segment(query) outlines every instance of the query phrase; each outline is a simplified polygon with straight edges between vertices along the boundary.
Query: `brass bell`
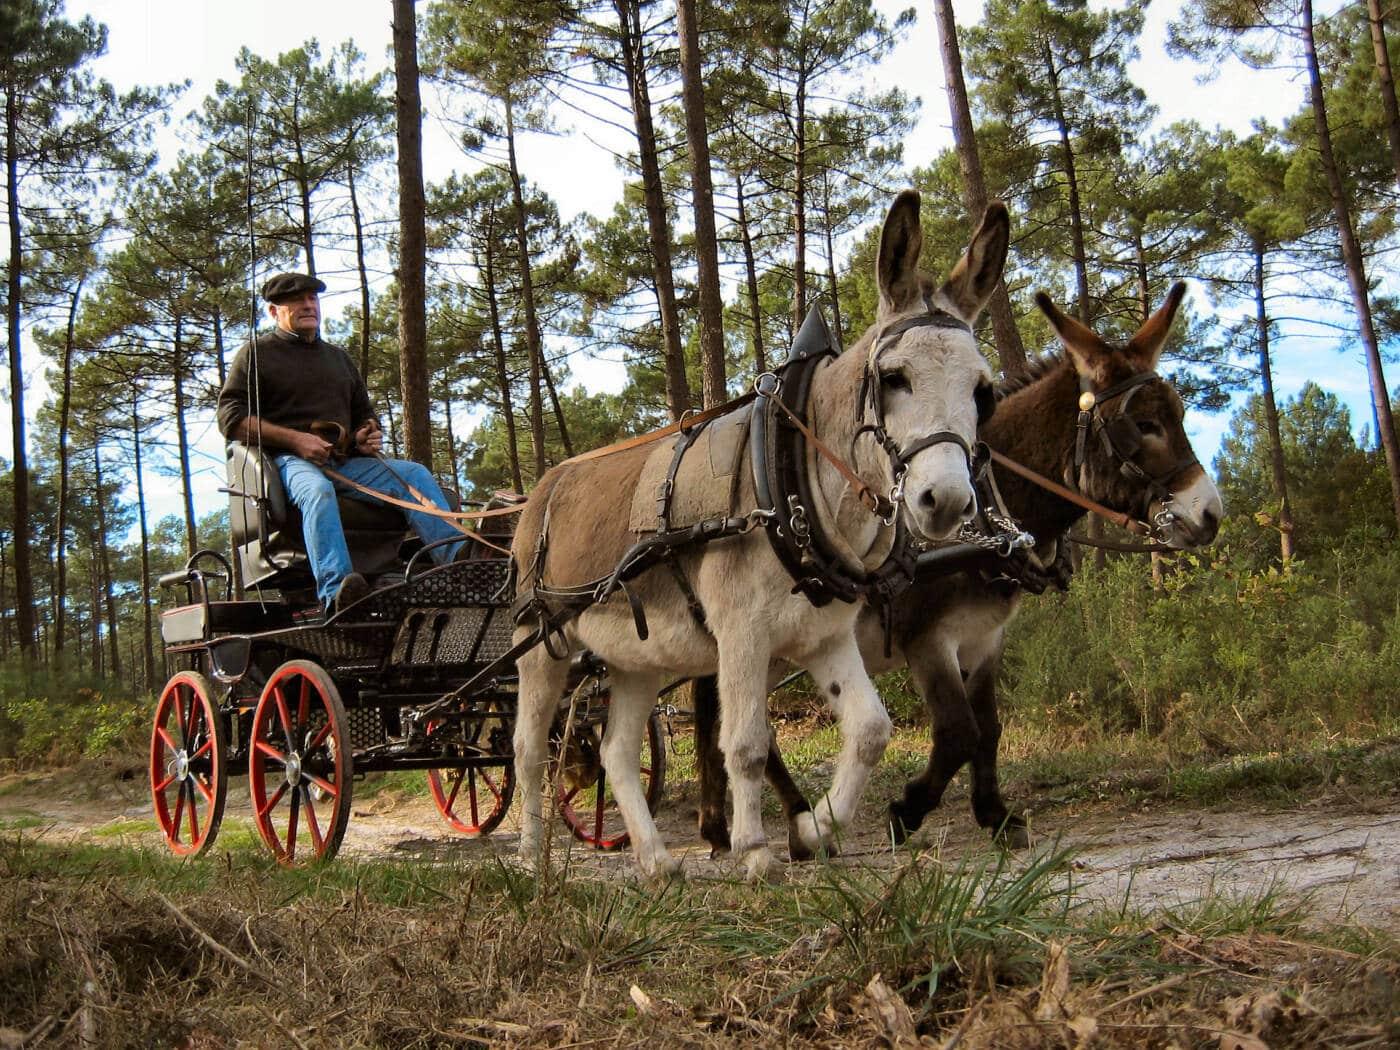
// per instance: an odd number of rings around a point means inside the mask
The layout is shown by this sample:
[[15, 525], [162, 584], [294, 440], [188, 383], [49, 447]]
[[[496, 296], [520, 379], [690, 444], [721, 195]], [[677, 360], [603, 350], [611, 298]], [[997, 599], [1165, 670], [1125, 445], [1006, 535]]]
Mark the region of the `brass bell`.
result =
[[1079, 409], [1086, 412], [1092, 409], [1096, 403], [1096, 398], [1094, 392], [1086, 391], [1080, 395], [1078, 402]]

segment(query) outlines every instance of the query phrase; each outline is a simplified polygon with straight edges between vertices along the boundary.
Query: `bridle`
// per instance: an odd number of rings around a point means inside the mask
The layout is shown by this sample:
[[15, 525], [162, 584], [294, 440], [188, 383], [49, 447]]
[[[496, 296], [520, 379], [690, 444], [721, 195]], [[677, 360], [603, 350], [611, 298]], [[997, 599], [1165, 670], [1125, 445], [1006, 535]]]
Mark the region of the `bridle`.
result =
[[970, 475], [974, 477], [979, 460], [984, 466], [986, 457], [975, 453], [965, 438], [950, 430], [935, 431], [915, 439], [902, 449], [887, 432], [883, 400], [880, 393], [879, 359], [885, 352], [894, 347], [905, 334], [916, 328], [925, 327], [960, 330], [971, 334], [972, 329], [964, 320], [935, 306], [929, 297], [924, 296], [926, 312], [896, 321], [881, 329], [874, 338], [862, 372], [861, 390], [856, 403], [857, 427], [851, 446], [863, 433], [869, 433], [889, 456], [894, 483], [888, 499], [892, 507], [888, 516], [882, 519], [886, 525], [891, 525], [903, 499], [904, 482], [911, 459], [921, 451], [940, 443], [952, 443], [963, 451]]
[[[1169, 528], [1177, 517], [1169, 508], [1171, 497], [1170, 483], [1192, 466], [1199, 466], [1199, 461], [1192, 451], [1158, 474], [1149, 473], [1133, 458], [1142, 447], [1143, 435], [1136, 421], [1127, 414], [1128, 405], [1139, 390], [1152, 381], [1162, 381], [1155, 371], [1149, 370], [1135, 374], [1096, 394], [1082, 376], [1073, 469], [1069, 484], [1077, 489], [1082, 488], [1089, 436], [1097, 437], [1109, 458], [1117, 464], [1119, 471], [1124, 477], [1145, 483], [1146, 509], [1155, 501], [1163, 508], [1153, 517], [1152, 526], [1159, 533]], [[1122, 399], [1115, 414], [1107, 419], [1100, 411], [1101, 407], [1120, 395]]]

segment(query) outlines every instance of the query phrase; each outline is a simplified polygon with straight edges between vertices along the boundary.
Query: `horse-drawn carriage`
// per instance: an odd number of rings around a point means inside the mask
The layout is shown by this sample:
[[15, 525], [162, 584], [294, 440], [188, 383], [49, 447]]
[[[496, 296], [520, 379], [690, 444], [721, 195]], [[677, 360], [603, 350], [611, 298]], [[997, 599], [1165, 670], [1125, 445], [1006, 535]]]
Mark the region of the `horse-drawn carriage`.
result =
[[[1005, 208], [991, 206], [962, 259], [941, 286], [919, 269], [918, 196], [902, 193], [886, 216], [876, 268], [881, 295], [874, 325], [844, 353], [819, 318], [801, 329], [781, 375], [760, 377], [752, 396], [653, 434], [570, 459], [543, 475], [514, 530], [513, 559], [485, 556], [430, 568], [421, 551], [398, 566], [401, 520], [354, 567], [389, 584], [324, 621], [294, 598], [214, 601], [210, 586], [233, 575], [222, 557], [203, 551], [164, 583], [187, 587], [188, 603], [162, 618], [167, 651], [180, 668], [160, 696], [152, 738], [150, 775], [157, 815], [171, 847], [182, 854], [206, 851], [219, 827], [230, 769], [246, 763], [255, 821], [263, 838], [284, 862], [333, 856], [345, 831], [354, 775], [374, 770], [427, 769], [439, 809], [458, 830], [481, 834], [499, 825], [518, 782], [524, 794], [520, 853], [536, 857], [541, 841], [540, 771], [554, 764], [562, 813], [576, 836], [603, 848], [631, 841], [642, 872], [664, 878], [680, 870], [651, 819], [664, 785], [665, 754], [656, 705], [664, 682], [699, 677], [717, 685], [708, 714], [698, 714], [702, 831], [718, 849], [730, 845], [753, 877], [765, 877], [772, 862], [757, 800], [765, 767], [784, 795], [792, 858], [834, 848], [892, 731], [870, 674], [906, 663], [932, 717], [930, 764], [890, 808], [890, 831], [898, 841], [917, 828], [962, 765], [973, 766], [972, 808], [979, 824], [1015, 843], [1027, 840], [1024, 821], [1004, 804], [996, 779], [996, 669], [1018, 594], [1058, 578], [1059, 536], [1089, 509], [1173, 549], [1211, 542], [1220, 518], [1220, 497], [1189, 447], [1179, 395], [1155, 371], [1185, 284], [1122, 345], [1112, 345], [1038, 297], [1065, 350], [995, 389], [971, 330], [1000, 276], [1009, 236]], [[785, 661], [804, 667], [837, 717], [844, 738], [829, 792], [809, 806], [780, 768], [765, 715], [766, 686]], [[245, 585], [260, 593], [304, 572], [295, 520], [266, 466], [236, 447], [230, 469], [234, 538]], [[722, 762], [732, 787], [733, 836], [718, 816], [724, 785], [704, 772]], [[1006, 468], [999, 493], [987, 461]], [[346, 520], [353, 555], [359, 525]]]
[[[162, 634], [174, 673], [158, 699], [150, 748], [150, 779], [157, 819], [172, 851], [195, 856], [211, 848], [220, 826], [230, 776], [246, 773], [255, 824], [264, 842], [286, 863], [328, 859], [336, 854], [346, 829], [355, 779], [379, 770], [424, 770], [440, 813], [453, 828], [468, 835], [488, 834], [502, 822], [516, 789], [511, 742], [515, 705], [511, 561], [485, 545], [474, 545], [478, 556], [436, 567], [406, 536], [403, 518], [394, 508], [344, 498], [342, 508], [355, 567], [379, 584], [366, 598], [329, 616], [315, 602], [298, 522], [269, 461], [255, 450], [234, 443], [228, 451], [233, 547], [249, 597], [232, 601], [232, 566], [222, 555], [205, 549], [160, 583], [184, 591], [185, 602], [162, 615]], [[627, 841], [596, 756], [608, 709], [603, 669], [585, 656], [576, 662], [562, 710], [571, 716], [567, 765], [558, 801], [560, 814], [576, 837], [598, 848], [617, 849]], [[660, 713], [652, 714], [641, 759], [651, 806], [663, 791], [665, 756]], [[509, 516], [485, 523], [496, 544], [509, 543]]]

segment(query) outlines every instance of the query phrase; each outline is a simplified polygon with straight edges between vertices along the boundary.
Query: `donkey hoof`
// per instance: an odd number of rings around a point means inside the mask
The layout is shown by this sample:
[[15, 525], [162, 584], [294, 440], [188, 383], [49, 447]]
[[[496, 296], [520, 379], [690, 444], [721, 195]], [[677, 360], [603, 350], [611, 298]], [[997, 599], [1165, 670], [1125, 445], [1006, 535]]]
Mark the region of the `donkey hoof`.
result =
[[789, 859], [793, 862], [804, 862], [811, 861], [817, 854], [804, 842], [801, 830], [794, 819], [789, 826], [788, 844], [789, 848]]
[[767, 846], [752, 849], [744, 858], [744, 873], [746, 881], [750, 883], [759, 883], [780, 881], [781, 869], [776, 863], [771, 851]]
[[727, 826], [722, 822], [717, 825], [701, 821], [700, 832], [702, 839], [711, 845], [711, 859], [715, 859], [731, 851], [731, 843]]
[[822, 827], [813, 811], [807, 811], [793, 816], [790, 828], [790, 849], [795, 839], [800, 856], [794, 853], [794, 859], [809, 860], [821, 853], [833, 851], [829, 832]]
[[898, 805], [892, 803], [889, 808], [889, 819], [888, 828], [894, 845], [899, 846], [904, 844], [918, 827], [920, 822], [907, 823], [903, 813]]
[[1028, 829], [1023, 820], [1017, 817], [1009, 817], [993, 834], [994, 842], [999, 846], [1006, 849], [1018, 851], [1028, 849], [1030, 845], [1030, 839]]
[[682, 880], [684, 877], [681, 859], [665, 850], [645, 861], [639, 858], [638, 865], [647, 882], [664, 885], [672, 881]]

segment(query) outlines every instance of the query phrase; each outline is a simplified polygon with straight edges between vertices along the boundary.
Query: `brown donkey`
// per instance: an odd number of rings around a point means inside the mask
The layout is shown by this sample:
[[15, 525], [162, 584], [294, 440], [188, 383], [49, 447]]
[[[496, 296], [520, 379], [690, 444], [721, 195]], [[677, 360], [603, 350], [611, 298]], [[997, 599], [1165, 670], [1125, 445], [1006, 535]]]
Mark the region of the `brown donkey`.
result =
[[[643, 874], [663, 878], [679, 872], [679, 861], [668, 852], [645, 803], [638, 770], [642, 732], [661, 686], [671, 678], [717, 674], [721, 725], [719, 743], [734, 791], [734, 850], [751, 878], [767, 877], [772, 863], [758, 809], [768, 742], [766, 703], [768, 667], [775, 660], [792, 661], [812, 673], [840, 722], [844, 742], [830, 790], [800, 824], [808, 848], [820, 848], [853, 814], [870, 772], [888, 741], [891, 725], [854, 642], [858, 603], [815, 604], [799, 593], [767, 537], [755, 531], [678, 551], [673, 566], [650, 569], [628, 584], [628, 597], [590, 605], [519, 659], [519, 700], [514, 743], [517, 777], [524, 794], [520, 854], [529, 863], [537, 860], [541, 842], [541, 782], [546, 772], [547, 738], [575, 654], [588, 649], [607, 665], [612, 700], [601, 757]], [[1000, 203], [989, 208], [966, 254], [940, 287], [916, 267], [921, 245], [918, 194], [907, 190], [896, 198], [884, 223], [876, 268], [880, 297], [875, 323], [852, 348], [816, 367], [806, 413], [811, 429], [872, 490], [897, 494], [896, 471], [902, 473], [903, 512], [911, 529], [930, 540], [953, 535], [975, 510], [967, 446], [976, 437], [978, 388], [990, 395], [990, 374], [970, 331], [1002, 272], [1008, 239], [1008, 216]], [[542, 477], [521, 518], [512, 546], [522, 599], [548, 607], [550, 593], [607, 577], [636, 540], [634, 497], [654, 445], [561, 464]], [[883, 564], [892, 547], [894, 529], [868, 510], [840, 469], [808, 448], [804, 466], [815, 514], [850, 573], [865, 573]], [[728, 513], [744, 513], [758, 506], [752, 470], [739, 470]], [[521, 642], [535, 629], [528, 616], [515, 636]], [[646, 637], [635, 618], [635, 607], [645, 610]]]
[[[994, 415], [980, 427], [979, 437], [997, 452], [1112, 509], [1152, 524], [1160, 541], [1179, 549], [1211, 543], [1223, 512], [1220, 495], [1194, 455], [1183, 426], [1183, 406], [1178, 393], [1154, 371], [1186, 286], [1178, 281], [1162, 306], [1121, 348], [1109, 344], [1084, 325], [1061, 312], [1044, 293], [1035, 298], [1063, 343], [1064, 353], [1042, 358], [1025, 378], [1000, 382]], [[1008, 811], [997, 782], [996, 753], [1001, 732], [995, 688], [1007, 627], [1018, 609], [1020, 588], [992, 570], [923, 575], [893, 603], [892, 650], [887, 656], [884, 627], [878, 612], [866, 606], [858, 619], [857, 640], [867, 671], [874, 675], [906, 664], [931, 716], [932, 746], [926, 770], [907, 784], [902, 798], [890, 805], [891, 832], [902, 842], [939, 803], [949, 781], [965, 763], [972, 767], [971, 803], [977, 822], [1015, 847], [1028, 844], [1024, 818]], [[1085, 513], [1080, 507], [1000, 467], [994, 476], [1009, 513], [1041, 541], [1035, 551], [1037, 563], [1047, 567], [1056, 559], [1058, 538]], [[723, 808], [724, 772], [713, 747], [713, 682], [698, 681], [695, 696], [701, 833], [717, 852], [728, 847]], [[774, 748], [767, 768], [790, 821], [790, 850], [800, 859], [807, 849], [792, 829], [807, 805]]]

